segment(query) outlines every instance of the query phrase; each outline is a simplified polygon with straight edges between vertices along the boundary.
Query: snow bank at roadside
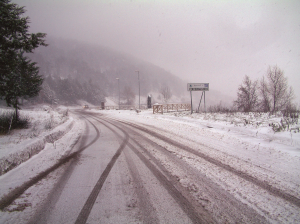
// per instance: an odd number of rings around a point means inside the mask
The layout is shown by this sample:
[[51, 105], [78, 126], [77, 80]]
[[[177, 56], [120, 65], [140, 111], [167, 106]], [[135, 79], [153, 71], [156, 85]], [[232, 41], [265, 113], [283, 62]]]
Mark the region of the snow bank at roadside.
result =
[[271, 115], [267, 113], [206, 113], [208, 114], [200, 113], [201, 114], [196, 113], [192, 114], [188, 111], [182, 112], [177, 112], [161, 114], [153, 114], [152, 110], [144, 110], [139, 113], [132, 111], [121, 110], [121, 111], [114, 110], [104, 111], [98, 111], [97, 112], [128, 120], [142, 123], [150, 125], [153, 123], [156, 125], [161, 125], [162, 128], [167, 130], [169, 129], [165, 122], [169, 122], [178, 124], [182, 124], [203, 129], [210, 133], [214, 133], [226, 136], [234, 137], [248, 143], [263, 144], [268, 147], [276, 148], [279, 151], [283, 151], [290, 154], [300, 156], [300, 132], [298, 131], [300, 128], [300, 124], [296, 122], [291, 123], [285, 127], [287, 128], [280, 131], [274, 131], [274, 126], [281, 126], [284, 119], [281, 114]]
[[[74, 123], [74, 119], [68, 116], [68, 107], [60, 106], [54, 109], [46, 105], [39, 105], [29, 109], [27, 109], [20, 111], [20, 115], [27, 118], [30, 122], [30, 127], [26, 129], [14, 130], [8, 135], [4, 135], [0, 136], [0, 176], [18, 166], [45, 148], [46, 143], [53, 143], [67, 133], [72, 127]], [[4, 112], [10, 109], [2, 109]]]
[[57, 127], [48, 134], [43, 134], [37, 138], [35, 139], [25, 140], [27, 141], [22, 142], [22, 147], [18, 146], [19, 150], [14, 150], [14, 152], [2, 157], [0, 160], [0, 175], [2, 175], [7, 172], [11, 170], [22, 163], [26, 161], [36, 154], [38, 153], [45, 148], [47, 142], [48, 143], [53, 143], [63, 136], [64, 135], [72, 128], [74, 123], [74, 120], [71, 116], [68, 121], [61, 125]]
[[[62, 137], [57, 140], [53, 142], [45, 142], [45, 148], [37, 154], [31, 157], [31, 159], [24, 162], [15, 168], [1, 176], [0, 177], [1, 188], [0, 189], [0, 198], [2, 198], [14, 189], [20, 186], [27, 181], [35, 177], [39, 174], [53, 166], [63, 157], [69, 154], [72, 150], [80, 138], [85, 129], [85, 124], [82, 120], [75, 118], [71, 118], [69, 123], [64, 125], [65, 129], [68, 126], [70, 130]], [[63, 127], [58, 127], [57, 132], [61, 128], [60, 130], [63, 130]]]

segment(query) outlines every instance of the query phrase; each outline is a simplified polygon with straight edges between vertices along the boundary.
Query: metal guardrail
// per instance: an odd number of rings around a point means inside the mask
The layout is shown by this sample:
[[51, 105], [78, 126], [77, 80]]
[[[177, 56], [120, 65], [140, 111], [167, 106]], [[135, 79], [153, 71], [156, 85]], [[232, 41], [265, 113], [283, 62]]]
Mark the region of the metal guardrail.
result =
[[158, 113], [170, 112], [179, 111], [186, 111], [191, 109], [191, 105], [189, 104], [157, 104], [153, 105], [153, 114]]

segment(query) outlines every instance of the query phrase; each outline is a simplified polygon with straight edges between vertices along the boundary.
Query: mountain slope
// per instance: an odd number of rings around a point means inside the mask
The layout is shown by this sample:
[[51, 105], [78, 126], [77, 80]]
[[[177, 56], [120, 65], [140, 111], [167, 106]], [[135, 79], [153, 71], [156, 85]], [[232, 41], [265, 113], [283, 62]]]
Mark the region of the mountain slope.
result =
[[162, 86], [169, 86], [173, 94], [180, 95], [185, 91], [186, 91], [185, 84], [182, 80], [161, 68], [152, 64], [115, 51], [104, 47], [92, 45], [72, 40], [65, 40], [52, 38], [48, 38], [47, 42], [50, 46], [37, 49], [34, 54], [30, 55], [30, 58], [38, 63], [41, 72], [45, 77], [50, 75], [54, 77], [58, 77], [65, 78], [69, 77], [74, 78], [82, 82], [91, 80], [105, 90], [107, 95], [115, 94], [118, 86], [116, 78], [120, 78], [120, 87], [121, 91], [126, 85], [132, 88], [134, 92], [138, 92], [138, 73], [134, 71], [139, 71], [140, 78], [141, 94], [146, 96], [149, 92], [154, 91], [158, 92]]
[[[137, 95], [139, 91], [139, 83], [137, 70], [139, 72], [141, 97], [145, 98], [149, 94], [155, 95], [155, 102], [160, 101], [159, 93], [162, 88], [168, 87], [174, 97], [170, 100], [190, 102], [189, 95], [186, 88], [187, 83], [163, 69], [150, 63], [123, 53], [104, 47], [85, 43], [73, 40], [66, 40], [51, 37], [53, 38], [47, 38], [48, 47], [41, 47], [36, 50], [34, 54], [28, 55], [32, 60], [37, 62], [40, 69], [40, 73], [46, 78], [45, 81], [54, 91], [56, 96], [61, 103], [68, 102], [74, 102], [78, 99], [82, 99], [92, 103], [100, 103], [105, 96], [117, 97], [119, 91], [117, 77], [119, 80], [121, 99], [124, 95], [126, 89]], [[233, 99], [217, 91], [211, 89], [206, 95], [206, 100], [207, 106], [222, 103], [226, 105], [231, 104]], [[199, 103], [201, 92], [193, 93], [194, 102], [194, 106]]]

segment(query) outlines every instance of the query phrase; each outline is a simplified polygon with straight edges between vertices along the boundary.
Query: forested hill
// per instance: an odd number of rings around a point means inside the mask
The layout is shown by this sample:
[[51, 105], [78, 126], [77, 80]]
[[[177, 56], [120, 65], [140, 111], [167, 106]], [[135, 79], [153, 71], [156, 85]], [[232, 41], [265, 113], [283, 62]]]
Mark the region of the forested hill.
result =
[[116, 95], [118, 86], [116, 78], [119, 78], [120, 88], [121, 93], [126, 88], [131, 88], [134, 93], [138, 93], [138, 76], [137, 69], [140, 76], [141, 95], [144, 96], [152, 92], [158, 92], [163, 87], [169, 87], [173, 95], [181, 96], [186, 90], [186, 84], [182, 80], [161, 68], [150, 63], [143, 61], [122, 53], [103, 47], [80, 42], [73, 40], [67, 40], [52, 38], [47, 38], [47, 42], [50, 46], [37, 48], [34, 53], [28, 56], [40, 66], [40, 73], [46, 78], [43, 86], [44, 90], [40, 93], [46, 95], [55, 94], [56, 100], [63, 102], [75, 102], [75, 100], [81, 98], [94, 103], [98, 103], [102, 100], [104, 96], [111, 96]]

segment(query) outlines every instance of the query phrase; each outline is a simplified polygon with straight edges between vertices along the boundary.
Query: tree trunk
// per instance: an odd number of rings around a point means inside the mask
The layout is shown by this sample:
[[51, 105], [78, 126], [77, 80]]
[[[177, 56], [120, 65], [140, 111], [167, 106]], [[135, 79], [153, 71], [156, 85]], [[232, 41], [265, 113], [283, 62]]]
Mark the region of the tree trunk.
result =
[[19, 119], [18, 110], [18, 99], [16, 99], [15, 106], [15, 119], [17, 123]]
[[276, 105], [276, 102], [275, 97], [277, 96], [274, 95], [273, 108], [273, 115], [276, 111], [276, 107], [275, 109]]

